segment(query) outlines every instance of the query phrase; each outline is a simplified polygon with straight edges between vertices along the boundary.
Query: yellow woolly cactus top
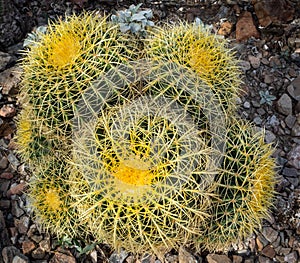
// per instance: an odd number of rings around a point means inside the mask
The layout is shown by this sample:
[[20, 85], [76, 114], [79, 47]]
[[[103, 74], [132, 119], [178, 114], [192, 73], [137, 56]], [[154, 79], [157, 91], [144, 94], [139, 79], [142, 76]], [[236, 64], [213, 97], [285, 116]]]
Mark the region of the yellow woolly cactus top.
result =
[[144, 162], [135, 157], [132, 157], [132, 158], [125, 160], [120, 161], [119, 165], [114, 169], [112, 173], [115, 177], [124, 182], [131, 185], [137, 186], [150, 185], [154, 177], [150, 170], [149, 171], [150, 166], [148, 163], [148, 165]]
[[56, 40], [51, 39], [53, 40], [49, 46], [49, 55], [48, 62], [49, 60], [49, 65], [51, 65], [55, 68], [61, 68], [68, 65], [73, 66], [71, 65], [75, 63], [77, 57], [82, 54], [81, 53], [81, 45], [79, 36], [75, 35], [73, 32], [69, 33], [70, 32], [63, 34], [61, 37]]
[[59, 210], [61, 208], [62, 202], [60, 199], [59, 193], [58, 193], [56, 189], [49, 189], [49, 190], [45, 192], [43, 197], [44, 199], [44, 205], [50, 209], [48, 210], [54, 210], [52, 211]]
[[17, 124], [18, 126], [17, 134], [16, 136], [17, 146], [20, 154], [24, 155], [26, 151], [30, 146], [30, 142], [31, 144], [33, 140], [32, 133], [33, 133], [32, 116], [30, 107], [26, 107], [18, 116]]

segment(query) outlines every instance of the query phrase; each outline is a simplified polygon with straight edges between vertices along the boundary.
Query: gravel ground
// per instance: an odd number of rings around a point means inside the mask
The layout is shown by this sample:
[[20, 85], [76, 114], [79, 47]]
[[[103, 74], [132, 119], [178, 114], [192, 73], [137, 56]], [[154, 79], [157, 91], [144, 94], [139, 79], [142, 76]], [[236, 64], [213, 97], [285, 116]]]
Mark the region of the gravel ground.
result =
[[[263, 222], [263, 227], [243, 242], [232, 247], [228, 252], [219, 254], [209, 254], [204, 252], [200, 254], [184, 249], [173, 251], [165, 255], [164, 262], [200, 262], [217, 263], [238, 262], [253, 263], [284, 262], [293, 263], [300, 262], [300, 117], [300, 0], [257, 0], [249, 1], [245, 0], [235, 1], [167, 0], [155, 1], [145, 0], [143, 6], [153, 8], [156, 22], [183, 19], [191, 21], [198, 17], [207, 24], [212, 24], [215, 31], [229, 39], [241, 61], [241, 67], [244, 72], [242, 89], [238, 103], [240, 107], [239, 114], [244, 118], [250, 120], [259, 128], [266, 128], [266, 142], [274, 144], [275, 150], [274, 156], [277, 160], [279, 182], [276, 187], [277, 195], [269, 218]], [[84, 8], [88, 10], [97, 10], [108, 13], [127, 7], [136, 1], [93, 1], [73, 0], [72, 2], [43, 0], [34, 1], [18, 0], [0, 0], [0, 86], [1, 90], [0, 99], [0, 263], [55, 262], [142, 262], [157, 263], [162, 262], [154, 257], [140, 257], [129, 254], [125, 251], [117, 253], [105, 244], [99, 244], [88, 254], [80, 255], [75, 248], [63, 246], [53, 237], [40, 231], [34, 223], [25, 207], [26, 201], [26, 182], [29, 176], [26, 170], [26, 164], [21, 163], [14, 151], [15, 147], [13, 139], [16, 130], [15, 122], [19, 109], [17, 98], [20, 76], [17, 72], [18, 68], [18, 61], [21, 57], [19, 51], [25, 36], [35, 26], [45, 24], [47, 20], [73, 12], [79, 12]]]

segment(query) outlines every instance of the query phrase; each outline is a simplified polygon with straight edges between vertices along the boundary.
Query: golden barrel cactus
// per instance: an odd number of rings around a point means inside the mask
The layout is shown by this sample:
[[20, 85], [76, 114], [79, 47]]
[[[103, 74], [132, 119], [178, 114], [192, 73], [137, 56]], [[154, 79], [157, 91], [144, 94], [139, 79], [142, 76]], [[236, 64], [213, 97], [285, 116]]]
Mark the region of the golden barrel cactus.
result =
[[77, 181], [79, 177], [84, 185], [88, 184], [91, 189], [87, 192], [80, 191], [79, 187], [72, 187], [73, 195], [77, 200], [79, 216], [83, 222], [89, 225], [91, 232], [100, 240], [105, 240], [116, 248], [122, 247], [137, 252], [157, 252], [162, 248], [176, 248], [183, 244], [188, 244], [193, 235], [202, 233], [201, 227], [209, 218], [210, 198], [212, 194], [212, 174], [209, 174], [210, 156], [211, 149], [207, 145], [200, 132], [194, 126], [188, 114], [176, 103], [162, 97], [158, 98], [142, 97], [120, 106], [116, 106], [101, 112], [97, 120], [82, 127], [74, 137], [74, 165], [76, 170], [73, 181]]
[[213, 92], [218, 96], [225, 110], [231, 111], [235, 109], [235, 105], [240, 82], [238, 60], [235, 58], [233, 50], [229, 49], [226, 41], [219, 36], [211, 33], [208, 29], [201, 25], [197, 25], [196, 23], [190, 24], [182, 22], [178, 25], [167, 25], [161, 28], [156, 28], [150, 32], [147, 41], [146, 39], [147, 53], [149, 59], [162, 63], [174, 62], [195, 72], [200, 76], [202, 80], [208, 84]]
[[263, 132], [255, 132], [253, 126], [248, 122], [231, 117], [230, 129], [229, 127], [226, 139], [226, 152], [223, 158], [222, 166], [220, 167], [219, 172], [215, 177], [217, 185], [215, 192], [216, 196], [212, 205], [212, 219], [207, 227], [206, 235], [200, 238], [202, 245], [209, 250], [223, 250], [228, 248], [231, 244], [242, 240], [252, 234], [261, 224], [262, 219], [268, 217], [269, 210], [272, 206], [272, 202], [275, 195], [275, 183], [277, 182], [275, 168], [275, 162], [272, 156], [273, 151], [270, 145], [264, 143], [264, 136]]

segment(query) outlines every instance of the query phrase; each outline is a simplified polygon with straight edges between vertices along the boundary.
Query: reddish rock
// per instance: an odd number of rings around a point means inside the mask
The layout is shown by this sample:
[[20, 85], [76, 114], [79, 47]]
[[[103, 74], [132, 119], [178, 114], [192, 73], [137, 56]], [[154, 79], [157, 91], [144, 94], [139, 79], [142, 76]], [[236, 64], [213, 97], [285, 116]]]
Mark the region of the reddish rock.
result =
[[55, 253], [55, 254], [50, 261], [50, 263], [76, 263], [75, 257], [71, 256], [61, 253], [57, 252], [59, 253]]
[[34, 242], [30, 241], [24, 241], [22, 244], [22, 248], [23, 254], [27, 254], [34, 250], [35, 249], [35, 245]]
[[0, 178], [3, 179], [8, 179], [8, 180], [13, 178], [13, 174], [8, 172], [3, 172], [5, 173], [0, 174]]
[[206, 258], [207, 262], [210, 263], [231, 263], [232, 261], [225, 255], [212, 254], [208, 254]]
[[294, 10], [292, 6], [290, 5], [288, 1], [284, 0], [253, 0], [252, 3], [254, 5], [254, 9], [257, 17], [261, 26], [266, 27], [272, 23], [274, 22], [276, 23], [280, 23], [289, 21], [293, 19], [294, 14]]
[[228, 21], [226, 21], [222, 23], [219, 30], [218, 29], [218, 34], [221, 35], [226, 36], [230, 35], [233, 25]]
[[8, 105], [4, 105], [0, 110], [0, 116], [3, 117], [8, 118], [12, 117], [16, 114], [16, 110], [14, 106], [10, 104], [6, 104]]
[[236, 38], [239, 42], [240, 41], [246, 40], [251, 37], [259, 38], [260, 36], [260, 35], [255, 26], [254, 23], [252, 16], [250, 12], [244, 12], [239, 18], [239, 19], [236, 25]]
[[262, 251], [262, 255], [266, 256], [267, 257], [272, 259], [273, 258], [276, 256], [276, 253], [274, 249], [271, 245], [269, 245], [265, 247]]
[[18, 195], [22, 194], [25, 188], [26, 185], [23, 181], [23, 183], [21, 183], [17, 185], [12, 187], [8, 190], [7, 195], [9, 198], [12, 195]]

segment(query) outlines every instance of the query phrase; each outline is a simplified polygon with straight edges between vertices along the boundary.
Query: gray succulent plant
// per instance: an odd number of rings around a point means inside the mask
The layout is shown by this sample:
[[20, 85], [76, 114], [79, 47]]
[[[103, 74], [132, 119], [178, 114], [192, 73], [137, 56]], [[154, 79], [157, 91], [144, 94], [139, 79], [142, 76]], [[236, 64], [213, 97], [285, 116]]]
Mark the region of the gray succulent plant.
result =
[[270, 94], [268, 90], [264, 91], [259, 91], [260, 98], [261, 96], [260, 103], [261, 105], [266, 103], [267, 104], [271, 106], [272, 106], [273, 101], [276, 100], [276, 97]]
[[134, 34], [140, 35], [141, 36], [145, 36], [146, 34], [146, 27], [149, 27], [154, 26], [154, 22], [150, 20], [153, 16], [152, 10], [139, 10], [142, 4], [141, 3], [136, 6], [132, 5], [127, 9], [123, 11], [119, 11], [116, 15], [112, 15], [111, 18], [112, 22], [113, 22], [120, 25], [120, 30], [124, 33], [129, 31]]

